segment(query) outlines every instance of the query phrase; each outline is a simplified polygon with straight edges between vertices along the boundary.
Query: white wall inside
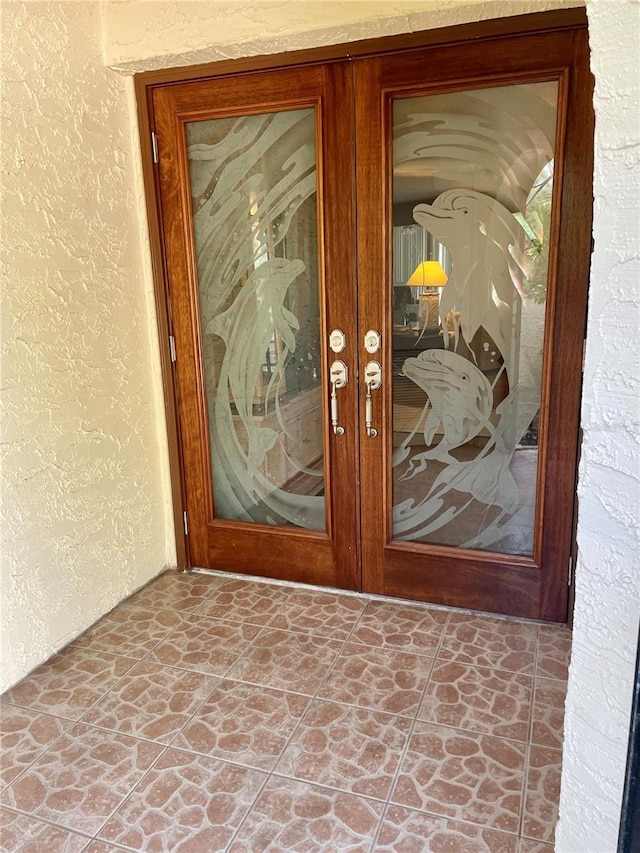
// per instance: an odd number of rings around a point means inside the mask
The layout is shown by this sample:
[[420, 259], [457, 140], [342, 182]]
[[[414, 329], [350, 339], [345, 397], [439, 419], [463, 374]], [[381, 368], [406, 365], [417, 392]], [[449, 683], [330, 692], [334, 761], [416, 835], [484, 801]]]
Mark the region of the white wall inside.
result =
[[1, 690], [13, 684], [175, 559], [159, 361], [150, 280], [144, 273], [142, 243], [144, 207], [134, 180], [138, 147], [132, 128], [131, 81], [103, 67], [98, 3], [3, 3], [2, 14], [3, 143], [2, 156], [3, 273], [1, 418], [3, 451], [1, 605]]

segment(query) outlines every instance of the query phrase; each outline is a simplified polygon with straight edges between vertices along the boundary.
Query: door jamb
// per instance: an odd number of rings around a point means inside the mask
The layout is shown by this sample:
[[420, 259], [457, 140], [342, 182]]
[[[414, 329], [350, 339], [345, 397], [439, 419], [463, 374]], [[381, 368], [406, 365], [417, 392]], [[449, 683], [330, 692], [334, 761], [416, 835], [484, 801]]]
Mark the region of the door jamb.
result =
[[185, 522], [186, 509], [177, 394], [171, 344], [172, 334], [171, 311], [165, 262], [161, 205], [157, 171], [152, 142], [152, 135], [155, 131], [155, 123], [152, 110], [153, 89], [135, 76], [135, 81], [138, 122], [140, 137], [143, 176], [150, 246], [160, 356], [168, 450], [176, 551], [177, 568], [182, 571], [192, 569], [189, 552], [188, 535]]

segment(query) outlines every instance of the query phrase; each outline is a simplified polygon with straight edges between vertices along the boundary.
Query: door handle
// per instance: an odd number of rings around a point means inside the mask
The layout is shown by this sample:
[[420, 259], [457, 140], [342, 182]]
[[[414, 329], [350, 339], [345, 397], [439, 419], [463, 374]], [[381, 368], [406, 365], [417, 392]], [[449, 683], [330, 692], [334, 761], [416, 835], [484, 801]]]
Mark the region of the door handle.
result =
[[378, 431], [372, 426], [373, 418], [373, 412], [372, 391], [380, 388], [382, 381], [382, 368], [379, 362], [375, 361], [370, 361], [365, 368], [365, 386], [366, 390], [365, 407], [365, 426], [368, 437], [374, 438], [378, 435]]
[[343, 435], [345, 431], [343, 426], [339, 426], [338, 411], [338, 400], [336, 391], [346, 385], [348, 381], [348, 370], [346, 364], [340, 360], [335, 360], [330, 367], [331, 403], [331, 426], [335, 435]]

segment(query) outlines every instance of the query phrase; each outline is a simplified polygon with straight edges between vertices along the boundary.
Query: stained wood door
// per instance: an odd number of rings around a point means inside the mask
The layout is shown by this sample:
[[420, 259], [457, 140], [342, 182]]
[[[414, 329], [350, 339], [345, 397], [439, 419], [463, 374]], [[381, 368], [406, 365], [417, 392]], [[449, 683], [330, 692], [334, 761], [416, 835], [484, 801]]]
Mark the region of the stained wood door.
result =
[[512, 35], [283, 69], [239, 73], [156, 88], [153, 95], [164, 245], [177, 358], [176, 371], [191, 564], [555, 621], [566, 621], [571, 550], [591, 219], [591, 88], [585, 27]]
[[[367, 186], [367, 201], [358, 204], [359, 252], [359, 316], [364, 327], [381, 328], [384, 344], [380, 354], [383, 382], [374, 405], [376, 438], [361, 430], [363, 585], [369, 591], [471, 608], [565, 622], [570, 564], [591, 223], [591, 92], [586, 31], [521, 36], [379, 57], [356, 64], [357, 186]], [[425, 280], [423, 289], [403, 286], [422, 260], [440, 264], [440, 278]], [[389, 291], [396, 292], [394, 315], [418, 292], [418, 316], [392, 316]]]
[[[191, 564], [353, 589], [359, 586], [359, 525], [357, 483], [357, 394], [351, 392], [355, 384], [355, 257], [352, 123], [349, 119], [350, 70], [344, 62], [297, 69], [248, 74], [160, 88], [154, 94], [163, 231], [176, 354], [176, 370]], [[344, 347], [328, 348], [331, 330], [344, 333]], [[345, 368], [338, 378], [331, 371], [337, 361]]]

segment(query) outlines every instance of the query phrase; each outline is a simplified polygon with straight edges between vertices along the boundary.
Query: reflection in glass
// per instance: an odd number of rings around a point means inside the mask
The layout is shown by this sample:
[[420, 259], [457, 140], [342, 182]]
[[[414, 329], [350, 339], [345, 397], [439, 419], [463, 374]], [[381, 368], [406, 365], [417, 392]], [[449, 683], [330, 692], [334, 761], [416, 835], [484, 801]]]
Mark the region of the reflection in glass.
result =
[[[399, 539], [532, 556], [538, 452], [538, 417], [540, 402], [557, 94], [557, 82], [548, 82], [394, 100], [393, 123], [393, 313], [394, 537]], [[439, 260], [448, 280], [438, 288], [406, 286], [422, 260]]]
[[325, 526], [319, 332], [315, 125], [314, 110], [308, 109], [187, 123], [187, 140], [199, 291], [200, 317], [210, 433], [211, 460], [216, 517], [322, 530]]

